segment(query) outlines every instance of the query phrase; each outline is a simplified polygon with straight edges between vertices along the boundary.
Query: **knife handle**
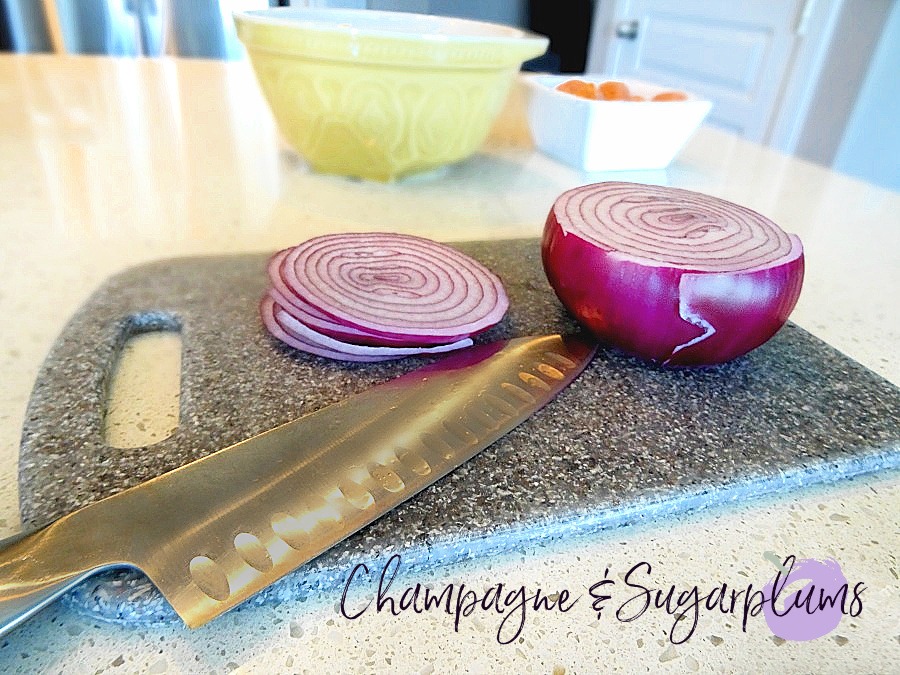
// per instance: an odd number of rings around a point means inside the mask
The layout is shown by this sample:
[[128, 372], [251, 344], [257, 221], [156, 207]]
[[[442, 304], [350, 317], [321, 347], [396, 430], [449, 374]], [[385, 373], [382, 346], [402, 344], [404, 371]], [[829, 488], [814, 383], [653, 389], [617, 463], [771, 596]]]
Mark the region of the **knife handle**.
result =
[[91, 518], [83, 518], [89, 507], [71, 514], [36, 532], [19, 534], [0, 542], [0, 636], [11, 630], [86, 578], [104, 569], [121, 566], [102, 559], [103, 551], [91, 548], [94, 537], [90, 531]]

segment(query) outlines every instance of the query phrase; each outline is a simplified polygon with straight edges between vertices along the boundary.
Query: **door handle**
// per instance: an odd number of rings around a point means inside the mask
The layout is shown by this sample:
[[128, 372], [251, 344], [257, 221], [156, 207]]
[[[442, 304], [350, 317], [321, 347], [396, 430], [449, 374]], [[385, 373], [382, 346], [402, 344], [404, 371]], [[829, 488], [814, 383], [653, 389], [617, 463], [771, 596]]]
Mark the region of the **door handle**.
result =
[[639, 20], [625, 20], [617, 23], [615, 27], [615, 36], [620, 39], [634, 40], [637, 38], [639, 30]]

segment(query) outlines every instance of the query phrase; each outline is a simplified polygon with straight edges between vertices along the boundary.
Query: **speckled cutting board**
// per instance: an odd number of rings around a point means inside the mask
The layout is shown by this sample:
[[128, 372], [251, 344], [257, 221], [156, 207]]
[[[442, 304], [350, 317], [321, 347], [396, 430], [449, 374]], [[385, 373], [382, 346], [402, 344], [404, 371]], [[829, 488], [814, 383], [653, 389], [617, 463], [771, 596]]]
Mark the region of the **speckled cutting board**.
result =
[[[384, 560], [388, 552], [401, 551], [406, 571], [532, 545], [538, 540], [570, 536], [731, 501], [900, 466], [900, 390], [790, 323], [771, 342], [733, 363], [703, 370], [662, 370], [603, 348], [584, 374], [553, 403], [454, 473], [249, 601], [259, 603], [339, 588], [354, 562]], [[257, 319], [257, 303], [266, 286], [265, 255], [172, 259], [140, 267], [112, 278], [88, 300], [53, 347], [35, 385], [23, 435], [20, 472], [23, 517], [27, 524], [37, 525], [426, 363], [416, 358], [381, 365], [347, 365], [302, 354], [273, 341]], [[146, 448], [124, 450], [105, 447], [102, 438], [105, 386], [119, 349], [131, 332], [179, 326], [183, 342], [181, 426], [173, 437]], [[458, 244], [503, 277], [512, 302], [508, 317], [481, 340], [576, 330], [544, 279], [536, 239]], [[70, 593], [66, 601], [98, 617], [133, 622], [172, 620], [175, 614], [145, 577], [132, 569], [99, 576]]]

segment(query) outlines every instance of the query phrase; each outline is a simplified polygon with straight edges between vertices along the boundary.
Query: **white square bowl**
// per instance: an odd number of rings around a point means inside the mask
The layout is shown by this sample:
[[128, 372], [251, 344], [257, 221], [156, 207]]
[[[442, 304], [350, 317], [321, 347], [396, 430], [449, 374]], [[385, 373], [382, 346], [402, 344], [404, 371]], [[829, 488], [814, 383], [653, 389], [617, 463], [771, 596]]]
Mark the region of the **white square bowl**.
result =
[[[640, 81], [606, 76], [530, 75], [524, 77], [529, 90], [527, 113], [532, 136], [538, 149], [557, 160], [586, 171], [612, 171], [658, 169], [667, 167], [711, 110], [712, 102], [689, 95], [686, 101], [656, 102], [648, 100], [655, 95], [673, 89]], [[633, 94], [645, 97], [648, 101], [603, 101], [586, 99], [556, 90], [556, 85], [572, 79], [598, 83], [613, 79], [624, 82]]]

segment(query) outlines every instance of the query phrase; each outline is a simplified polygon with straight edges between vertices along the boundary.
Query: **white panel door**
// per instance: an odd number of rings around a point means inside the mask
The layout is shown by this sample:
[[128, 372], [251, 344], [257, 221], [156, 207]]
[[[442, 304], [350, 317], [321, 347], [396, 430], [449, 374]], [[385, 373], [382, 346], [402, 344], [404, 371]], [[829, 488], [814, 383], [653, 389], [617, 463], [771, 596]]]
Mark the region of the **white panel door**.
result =
[[609, 74], [640, 79], [690, 91], [715, 102], [708, 122], [752, 140], [766, 141], [773, 114], [795, 48], [796, 34], [808, 1], [800, 0], [617, 0], [611, 27], [595, 27], [594, 35], [607, 38], [605, 69]]

